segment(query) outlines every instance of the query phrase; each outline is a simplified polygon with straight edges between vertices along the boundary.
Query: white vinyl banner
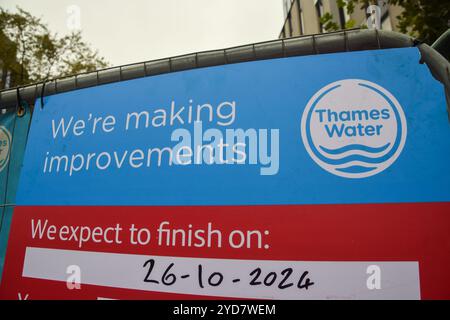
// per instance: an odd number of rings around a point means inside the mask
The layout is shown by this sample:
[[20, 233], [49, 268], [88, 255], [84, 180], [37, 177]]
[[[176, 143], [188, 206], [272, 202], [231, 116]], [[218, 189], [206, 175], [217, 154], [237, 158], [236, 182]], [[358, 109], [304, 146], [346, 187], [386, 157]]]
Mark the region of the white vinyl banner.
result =
[[27, 247], [22, 276], [30, 278], [63, 281], [73, 281], [73, 272], [78, 273], [81, 285], [90, 285], [150, 291], [222, 297], [267, 299], [420, 299], [419, 269], [418, 262], [413, 262], [313, 261], [245, 260], [177, 257], [108, 253]]

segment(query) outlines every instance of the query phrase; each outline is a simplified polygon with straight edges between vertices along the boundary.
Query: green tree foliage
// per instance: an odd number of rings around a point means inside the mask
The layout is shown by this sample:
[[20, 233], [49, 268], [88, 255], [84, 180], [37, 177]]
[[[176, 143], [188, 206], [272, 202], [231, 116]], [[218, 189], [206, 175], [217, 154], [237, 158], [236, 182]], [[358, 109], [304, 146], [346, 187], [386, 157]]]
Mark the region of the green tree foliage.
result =
[[391, 0], [390, 3], [402, 6], [404, 9], [403, 13], [399, 16], [399, 24], [398, 26], [401, 32], [410, 34], [420, 39], [429, 44], [431, 44], [450, 27], [450, 0]]
[[[382, 1], [364, 0], [337, 0], [338, 6], [346, 10], [351, 15], [358, 6], [363, 10], [372, 4], [379, 4], [383, 2], [386, 4], [402, 6], [403, 11], [398, 17], [398, 23], [397, 27], [400, 32], [408, 34], [421, 40], [426, 43], [431, 44], [442, 34], [449, 28], [450, 16], [450, 0], [386, 0]], [[333, 21], [333, 17], [329, 12], [322, 17], [321, 22], [326, 31], [335, 31], [340, 29], [339, 25]], [[349, 28], [355, 26], [355, 21], [350, 20], [344, 28]], [[359, 27], [368, 27], [364, 24]]]
[[[327, 12], [321, 17], [320, 22], [324, 27], [324, 28], [327, 32], [332, 31], [337, 31], [341, 29], [340, 25], [334, 21], [333, 16], [331, 13]], [[349, 14], [353, 13], [354, 9], [354, 1], [336, 0], [338, 8], [346, 9]], [[347, 21], [344, 28], [347, 29], [354, 28], [356, 24], [356, 23], [353, 19], [349, 19], [351, 20]]]
[[94, 71], [99, 68], [107, 67], [108, 63], [82, 39], [80, 31], [61, 37], [49, 31], [46, 24], [26, 11], [18, 7], [16, 13], [8, 12], [0, 7], [0, 67], [2, 71], [2, 76], [0, 84], [0, 89], [5, 87], [7, 74], [10, 73], [10, 86], [23, 85], [48, 79], [84, 72]]

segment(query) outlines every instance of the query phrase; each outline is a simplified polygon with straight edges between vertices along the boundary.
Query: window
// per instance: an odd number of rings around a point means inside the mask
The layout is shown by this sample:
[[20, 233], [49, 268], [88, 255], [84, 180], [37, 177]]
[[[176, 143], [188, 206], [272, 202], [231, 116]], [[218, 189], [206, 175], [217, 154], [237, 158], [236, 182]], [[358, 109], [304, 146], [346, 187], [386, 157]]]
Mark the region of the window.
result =
[[298, 13], [299, 19], [300, 33], [302, 36], [305, 32], [304, 24], [304, 20], [303, 11], [300, 4], [300, 0], [296, 0], [297, 2]]
[[283, 5], [284, 17], [286, 20], [286, 16], [287, 17], [292, 5], [292, 2], [295, 0], [283, 0]]
[[288, 16], [287, 20], [288, 18], [289, 33], [289, 37], [292, 37], [293, 32], [292, 27], [291, 15], [289, 12]]
[[318, 19], [319, 31], [321, 32], [325, 32], [324, 26], [323, 25], [320, 21], [324, 13], [324, 10], [322, 0], [315, 0], [315, 4], [317, 19]]
[[392, 27], [391, 20], [389, 15], [388, 15], [384, 17], [381, 22], [381, 29], [384, 30], [392, 31], [393, 30]]
[[339, 19], [341, 27], [341, 29], [345, 29], [346, 22], [347, 20], [346, 21], [345, 9], [343, 8], [339, 8]]

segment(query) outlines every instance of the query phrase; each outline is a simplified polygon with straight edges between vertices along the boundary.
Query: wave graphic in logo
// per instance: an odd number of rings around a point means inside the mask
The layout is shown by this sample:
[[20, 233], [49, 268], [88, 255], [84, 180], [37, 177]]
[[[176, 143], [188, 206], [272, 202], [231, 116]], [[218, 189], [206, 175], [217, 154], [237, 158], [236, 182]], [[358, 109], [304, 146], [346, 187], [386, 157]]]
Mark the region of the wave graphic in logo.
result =
[[309, 154], [316, 163], [329, 172], [342, 177], [351, 178], [365, 178], [376, 174], [388, 168], [399, 156], [405, 144], [407, 131], [406, 120], [402, 108], [393, 95], [383, 88], [369, 81], [354, 79], [336, 81], [324, 87], [311, 98], [306, 107], [302, 117], [301, 130], [303, 143]]

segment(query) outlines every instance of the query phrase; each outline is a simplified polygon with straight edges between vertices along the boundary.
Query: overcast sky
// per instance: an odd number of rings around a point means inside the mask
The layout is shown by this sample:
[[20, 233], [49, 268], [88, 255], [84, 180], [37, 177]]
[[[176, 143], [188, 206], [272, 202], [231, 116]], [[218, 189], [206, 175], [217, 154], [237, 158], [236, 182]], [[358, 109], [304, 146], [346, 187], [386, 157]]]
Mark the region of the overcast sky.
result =
[[[0, 7], [13, 11], [17, 5], [37, 16], [47, 23], [51, 30], [62, 35], [70, 32], [69, 26], [77, 27], [76, 12], [79, 7], [81, 28], [84, 39], [113, 65], [120, 65], [206, 50], [216, 49], [278, 38], [283, 22], [282, 0], [118, 0], [0, 0]], [[74, 11], [70, 11], [73, 5], [77, 6]]]

